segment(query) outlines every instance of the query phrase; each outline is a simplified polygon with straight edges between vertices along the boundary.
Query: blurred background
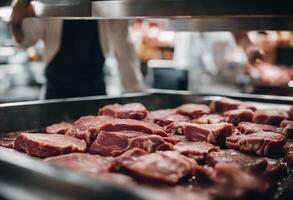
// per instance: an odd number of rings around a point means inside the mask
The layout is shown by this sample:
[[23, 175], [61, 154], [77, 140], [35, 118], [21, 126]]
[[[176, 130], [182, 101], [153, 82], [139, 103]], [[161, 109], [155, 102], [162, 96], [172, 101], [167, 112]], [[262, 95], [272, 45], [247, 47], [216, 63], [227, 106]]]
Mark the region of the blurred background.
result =
[[[293, 41], [292, 32], [284, 31], [254, 31], [248, 33], [249, 38], [253, 44], [263, 49], [266, 53], [266, 62], [257, 63], [254, 67], [248, 65], [247, 56], [243, 49], [238, 46], [230, 32], [175, 32], [169, 31], [170, 23], [166, 20], [149, 20], [136, 19], [131, 21], [129, 29], [133, 41], [135, 45], [136, 53], [139, 58], [145, 82], [148, 88], [187, 90], [195, 92], [221, 93], [226, 92], [240, 92], [262, 94], [284, 95], [289, 96], [293, 95], [293, 72], [291, 67], [293, 63]], [[26, 50], [22, 50], [15, 47], [9, 28], [9, 18], [11, 10], [9, 7], [0, 7], [0, 103], [33, 100], [38, 100], [42, 85], [45, 81], [44, 74], [45, 63], [43, 62], [44, 46], [41, 40], [34, 46]], [[122, 91], [116, 60], [110, 57], [106, 61], [104, 69], [108, 95], [119, 95]]]

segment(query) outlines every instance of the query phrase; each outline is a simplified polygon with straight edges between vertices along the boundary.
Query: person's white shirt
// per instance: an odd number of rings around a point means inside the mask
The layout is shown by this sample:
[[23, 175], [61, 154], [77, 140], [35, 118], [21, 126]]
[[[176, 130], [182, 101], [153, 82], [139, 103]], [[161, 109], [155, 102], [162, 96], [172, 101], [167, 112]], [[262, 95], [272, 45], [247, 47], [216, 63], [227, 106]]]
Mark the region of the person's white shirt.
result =
[[[129, 26], [128, 20], [101, 20], [97, 22], [97, 27], [99, 30], [99, 35], [102, 51], [105, 57], [111, 55], [115, 56], [121, 76], [121, 80], [124, 87], [125, 92], [134, 92], [143, 90], [144, 87], [142, 74], [139, 67], [139, 61], [136, 55], [133, 45], [129, 36]], [[24, 38], [21, 44], [17, 44], [21, 48], [27, 48], [36, 44], [39, 40], [43, 40], [45, 45], [45, 51], [44, 60], [48, 63], [52, 60], [59, 50], [61, 41], [62, 34], [63, 20], [61, 19], [48, 19], [26, 18], [22, 24], [22, 29], [24, 33]]]

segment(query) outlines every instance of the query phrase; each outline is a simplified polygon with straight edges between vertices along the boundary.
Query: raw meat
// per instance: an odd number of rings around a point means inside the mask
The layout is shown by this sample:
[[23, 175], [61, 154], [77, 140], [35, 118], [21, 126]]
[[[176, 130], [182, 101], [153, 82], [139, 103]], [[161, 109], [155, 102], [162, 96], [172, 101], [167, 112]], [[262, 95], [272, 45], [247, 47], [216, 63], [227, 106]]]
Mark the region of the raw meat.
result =
[[220, 122], [224, 122], [225, 120], [226, 119], [222, 116], [217, 114], [210, 114], [208, 115], [204, 115], [198, 118], [191, 121], [192, 123], [205, 124], [219, 124]]
[[84, 153], [73, 153], [69, 154], [52, 157], [45, 159], [45, 161], [53, 165], [65, 168], [82, 172], [87, 174], [96, 176], [100, 173], [104, 173], [109, 171], [111, 165], [113, 160], [113, 158], [108, 157], [104, 157], [97, 155], [92, 155]]
[[129, 119], [143, 120], [147, 115], [147, 111], [148, 112], [144, 105], [143, 105], [139, 103], [128, 103], [130, 104], [125, 104], [123, 105], [119, 104], [115, 104], [107, 105], [100, 109], [99, 110], [98, 114], [101, 115], [106, 115], [114, 117], [114, 118]]
[[113, 132], [101, 131], [98, 135], [96, 139], [91, 145], [89, 149], [89, 152], [93, 154], [99, 154], [103, 156], [116, 156], [124, 152], [128, 146], [129, 144], [129, 139], [135, 137], [137, 137], [144, 134], [142, 132], [128, 131]]
[[281, 156], [282, 154], [282, 149], [286, 141], [286, 139], [283, 135], [272, 132], [257, 132], [252, 134], [244, 135], [233, 135], [231, 136], [226, 138], [226, 147], [242, 151], [242, 152], [247, 153], [254, 154], [262, 156]]
[[47, 127], [46, 129], [46, 133], [53, 134], [64, 134], [73, 126], [70, 123], [66, 122], [59, 122], [61, 123], [57, 123]]
[[252, 122], [256, 123], [273, 125], [278, 126], [280, 125], [281, 121], [288, 118], [288, 114], [286, 110], [278, 108], [275, 108], [271, 109], [264, 109], [256, 111], [253, 118]]
[[286, 119], [282, 121], [280, 126], [282, 127], [282, 133], [288, 138], [293, 138], [293, 121], [291, 121]]
[[251, 122], [254, 114], [254, 112], [248, 109], [234, 109], [236, 110], [231, 110], [224, 113], [225, 118], [226, 116], [226, 121], [235, 124], [233, 125], [238, 125], [238, 123], [243, 122]]
[[186, 141], [182, 141], [178, 143], [175, 146], [176, 151], [190, 158], [194, 159], [198, 162], [202, 162], [201, 163], [205, 162], [207, 154], [211, 152], [218, 151], [219, 151], [219, 148], [209, 143], [205, 142]]
[[83, 117], [73, 123], [73, 127], [65, 134], [76, 137], [80, 139], [84, 139], [90, 145], [96, 138], [97, 134], [101, 131], [117, 132], [120, 131], [133, 131], [142, 132], [148, 134], [154, 134], [162, 136], [168, 136], [168, 135], [163, 128], [155, 124], [147, 122], [129, 119], [118, 119], [107, 116], [100, 116], [96, 117], [92, 116], [86, 116], [88, 117]]
[[125, 157], [117, 162], [118, 169], [128, 173], [139, 180], [146, 180], [150, 181], [161, 182], [171, 184], [176, 184], [180, 180], [185, 177], [190, 177], [199, 174], [204, 173], [204, 169], [198, 165], [195, 161], [182, 155], [177, 152], [173, 151], [163, 151], [165, 152], [157, 151], [159, 152], [144, 155], [137, 157]]
[[293, 120], [293, 107], [292, 105], [288, 113], [289, 115], [289, 119]]
[[147, 118], [153, 122], [161, 126], [165, 126], [173, 122], [189, 121], [190, 119], [190, 117], [183, 115], [179, 114], [175, 114], [173, 109], [164, 109], [160, 110], [157, 110], [149, 112], [149, 114]]
[[292, 169], [293, 167], [293, 139], [289, 139], [286, 143], [283, 149], [285, 154], [285, 159], [288, 164]]
[[275, 176], [286, 175], [287, 173], [287, 166], [285, 162], [283, 160], [279, 159], [275, 159], [265, 158], [267, 161], [268, 165], [266, 170], [266, 174], [270, 176]]
[[127, 148], [127, 149], [138, 148], [142, 149], [149, 153], [156, 152], [154, 151], [159, 151], [174, 150], [173, 144], [170, 143], [162, 137], [157, 135], [143, 135], [145, 136], [141, 136], [133, 138], [132, 137], [129, 141], [129, 144]]
[[236, 164], [226, 163], [219, 163], [215, 165], [215, 169], [212, 174], [211, 178], [214, 184], [211, 186], [210, 191], [212, 194], [221, 199], [241, 199], [247, 196], [252, 194], [257, 195], [261, 194], [265, 192], [267, 188], [267, 184], [261, 180], [247, 172], [242, 170], [240, 166]]
[[240, 165], [241, 168], [248, 171], [256, 174], [260, 174], [264, 172], [266, 169], [268, 164], [266, 159], [248, 155], [242, 153], [231, 149], [226, 149], [228, 150], [222, 150], [208, 153], [206, 161], [209, 166], [214, 166], [218, 163], [230, 163]]
[[176, 123], [172, 123], [168, 128], [169, 132], [175, 133], [178, 134], [184, 134], [185, 136], [188, 140], [203, 141], [208, 142], [214, 144], [221, 144], [226, 140], [224, 139], [232, 134], [232, 124], [227, 123], [213, 124], [199, 124], [184, 122], [178, 122]]
[[222, 99], [215, 100], [211, 102], [210, 106], [211, 112], [216, 113], [222, 113], [231, 110], [238, 109], [249, 109], [253, 111], [257, 110], [256, 109], [255, 107], [244, 103], [240, 101], [235, 100], [227, 98], [220, 98]]
[[249, 134], [262, 131], [269, 132], [281, 133], [281, 129], [279, 127], [270, 125], [262, 124], [257, 124], [249, 122], [242, 122], [238, 124], [238, 127], [237, 127], [240, 132], [244, 134]]
[[195, 119], [202, 116], [203, 115], [208, 114], [210, 113], [210, 109], [207, 105], [201, 104], [185, 104], [180, 106], [175, 109], [175, 112], [179, 114], [188, 116], [193, 119]]
[[25, 133], [21, 133], [16, 139], [14, 143], [14, 148], [17, 150], [27, 153], [28, 155], [43, 158], [69, 153], [76, 152], [85, 152], [86, 150], [86, 143], [82, 140], [68, 136], [64, 135], [56, 134], [39, 134], [35, 133], [33, 134]]
[[15, 133], [11, 134], [8, 134], [2, 137], [0, 137], [0, 146], [7, 148], [14, 148], [14, 142], [16, 138], [19, 134]]

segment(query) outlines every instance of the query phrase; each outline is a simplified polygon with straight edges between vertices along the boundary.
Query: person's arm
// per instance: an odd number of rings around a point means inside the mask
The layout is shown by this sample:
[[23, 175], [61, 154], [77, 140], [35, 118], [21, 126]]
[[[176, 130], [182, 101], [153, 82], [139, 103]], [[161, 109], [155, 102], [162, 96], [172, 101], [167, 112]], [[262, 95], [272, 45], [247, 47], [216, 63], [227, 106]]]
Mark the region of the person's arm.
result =
[[142, 91], [144, 88], [143, 78], [142, 73], [140, 69], [140, 64], [138, 59], [132, 42], [129, 35], [128, 25], [128, 20], [115, 20], [109, 21], [110, 27], [111, 37], [108, 39], [112, 40], [115, 56], [117, 60], [123, 86], [124, 86], [125, 92], [135, 92]]
[[35, 14], [33, 8], [31, 4], [31, 0], [16, 0], [13, 6], [10, 22], [11, 30], [15, 40], [18, 45], [25, 48], [34, 45], [42, 36], [43, 31], [42, 24], [39, 19], [35, 19], [31, 18], [29, 19], [25, 19], [27, 18], [35, 16]]
[[246, 32], [234, 32], [233, 35], [235, 40], [237, 44], [243, 48], [247, 55], [249, 63], [253, 65], [259, 60], [263, 61], [264, 60], [266, 55], [263, 49], [260, 48], [254, 45], [250, 40]]

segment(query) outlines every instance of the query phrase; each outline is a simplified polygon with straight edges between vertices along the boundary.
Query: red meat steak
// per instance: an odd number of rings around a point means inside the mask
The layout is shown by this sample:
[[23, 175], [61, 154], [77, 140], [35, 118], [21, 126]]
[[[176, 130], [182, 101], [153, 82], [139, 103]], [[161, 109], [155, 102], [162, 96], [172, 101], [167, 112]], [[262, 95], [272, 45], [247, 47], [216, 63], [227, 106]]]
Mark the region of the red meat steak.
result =
[[231, 110], [224, 113], [225, 118], [226, 116], [226, 121], [234, 124], [235, 125], [236, 125], [241, 122], [251, 122], [253, 117], [254, 112], [248, 109], [234, 109], [236, 110]]
[[46, 133], [53, 134], [64, 134], [73, 126], [70, 123], [66, 122], [59, 122], [61, 123], [57, 123], [47, 127], [46, 129]]
[[108, 115], [116, 118], [127, 119], [131, 119], [142, 120], [147, 116], [147, 112], [148, 112], [144, 105], [143, 105], [139, 103], [128, 103], [130, 104], [125, 104], [123, 105], [119, 104], [115, 104], [107, 105], [100, 109], [99, 110], [99, 115]]
[[14, 148], [20, 151], [21, 151], [25, 152], [31, 156], [33, 156], [43, 158], [63, 154], [75, 152], [85, 152], [86, 150], [86, 143], [82, 140], [68, 136], [64, 135], [56, 134], [37, 134], [21, 133], [16, 139], [14, 144]]
[[180, 134], [184, 134], [187, 139], [190, 140], [203, 141], [208, 142], [214, 144], [221, 144], [226, 140], [224, 139], [232, 134], [232, 124], [227, 123], [213, 124], [199, 124], [184, 122], [178, 122], [170, 125], [168, 129], [170, 132]]
[[197, 118], [203, 115], [211, 113], [210, 112], [210, 110], [208, 106], [203, 104], [185, 104], [176, 108], [175, 111], [176, 113], [188, 116], [192, 118], [193, 119]]
[[143, 132], [127, 131], [114, 132], [100, 131], [96, 139], [91, 145], [89, 149], [89, 152], [93, 154], [99, 154], [103, 156], [116, 156], [124, 152], [128, 146], [129, 144], [129, 139], [135, 137], [137, 137], [143, 135]]
[[113, 159], [108, 157], [104, 157], [97, 155], [92, 155], [84, 153], [72, 153], [70, 154], [62, 155], [45, 159], [45, 161], [53, 165], [69, 169], [78, 171], [83, 172], [90, 175], [95, 175], [96, 177], [99, 173], [103, 173], [108, 172], [112, 163]]
[[229, 150], [223, 150], [211, 152], [207, 155], [207, 159], [206, 160], [207, 164], [211, 166], [215, 166], [218, 163], [231, 163], [240, 165], [242, 169], [258, 174], [263, 173], [266, 169], [268, 164], [266, 159], [248, 155], [231, 149], [227, 149]]
[[118, 119], [106, 116], [99, 116], [97, 117], [89, 116], [87, 117], [83, 117], [73, 123], [72, 129], [67, 132], [67, 135], [74, 136], [80, 139], [85, 139], [89, 145], [96, 139], [97, 134], [101, 131], [117, 132], [122, 131], [133, 131], [142, 132], [148, 134], [154, 134], [162, 136], [168, 136], [164, 129], [159, 126], [155, 124], [143, 121], [134, 120], [130, 119]]
[[252, 134], [244, 135], [233, 135], [227, 138], [226, 139], [226, 147], [234, 149], [239, 150], [246, 153], [254, 154], [262, 156], [278, 156], [282, 155], [282, 149], [286, 141], [286, 139], [283, 135], [272, 132], [257, 132]]
[[161, 126], [165, 126], [173, 122], [188, 121], [190, 120], [190, 117], [183, 115], [179, 114], [175, 114], [173, 109], [164, 109], [160, 110], [157, 110], [149, 112], [148, 119]]
[[205, 124], [218, 124], [225, 121], [225, 118], [223, 116], [216, 114], [210, 114], [208, 115], [204, 115], [198, 118], [191, 121], [192, 123]]
[[12, 134], [5, 135], [1, 137], [0, 138], [0, 146], [7, 148], [14, 148], [14, 142], [16, 138], [19, 134], [14, 133]]
[[237, 128], [241, 133], [245, 134], [249, 134], [262, 131], [269, 132], [281, 133], [281, 129], [279, 127], [270, 125], [262, 124], [257, 124], [249, 122], [240, 122]]
[[240, 101], [235, 100], [227, 98], [221, 98], [217, 100], [213, 100], [210, 105], [211, 112], [216, 113], [222, 113], [231, 110], [238, 109], [249, 109], [253, 111], [257, 110], [256, 109], [255, 107], [244, 103]]
[[284, 147], [285, 159], [288, 164], [292, 169], [293, 167], [293, 139], [289, 139], [286, 143]]
[[162, 182], [170, 184], [176, 184], [181, 178], [188, 177], [202, 173], [204, 173], [204, 169], [198, 165], [195, 161], [182, 155], [177, 152], [173, 151], [166, 151], [162, 152], [160, 151], [158, 152], [144, 155], [137, 157], [125, 157], [119, 160], [118, 165], [120, 170], [125, 171], [133, 176], [139, 180], [146, 180], [151, 181]]
[[278, 126], [280, 125], [281, 121], [288, 118], [288, 114], [286, 110], [278, 108], [274, 108], [270, 109], [264, 109], [256, 111], [253, 118], [252, 122], [256, 123], [273, 125]]
[[178, 143], [175, 146], [176, 151], [190, 158], [194, 159], [199, 162], [204, 162], [208, 153], [216, 151], [219, 151], [219, 148], [209, 143], [205, 142], [186, 141], [182, 141]]
[[265, 158], [268, 164], [266, 171], [266, 174], [270, 176], [275, 176], [286, 175], [287, 173], [287, 166], [285, 162], [281, 159], [275, 159]]
[[260, 194], [266, 191], [267, 187], [267, 184], [261, 180], [247, 172], [242, 170], [240, 166], [230, 163], [217, 163], [211, 177], [213, 184], [210, 190], [212, 194], [221, 199], [241, 199], [251, 194]]

